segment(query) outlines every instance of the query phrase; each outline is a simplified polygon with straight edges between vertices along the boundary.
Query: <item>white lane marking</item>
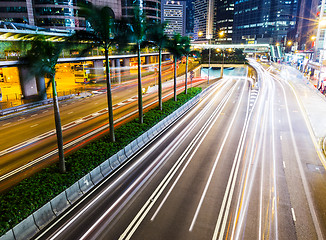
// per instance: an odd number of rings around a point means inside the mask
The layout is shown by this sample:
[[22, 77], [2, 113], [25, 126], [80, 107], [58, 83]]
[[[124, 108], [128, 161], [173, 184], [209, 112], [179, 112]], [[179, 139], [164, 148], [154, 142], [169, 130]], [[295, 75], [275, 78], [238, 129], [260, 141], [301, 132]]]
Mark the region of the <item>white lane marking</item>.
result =
[[[226, 134], [220, 147], [220, 149], [214, 163], [213, 167], [211, 171], [205, 187], [201, 197], [200, 201], [198, 205], [189, 230], [190, 231], [192, 231], [196, 221], [203, 202], [206, 195], [207, 191], [212, 179], [214, 173], [216, 169], [217, 164], [219, 160], [225, 145], [226, 141], [228, 138], [239, 110], [240, 108], [240, 102], [242, 101], [239, 101], [239, 103], [237, 106], [237, 108], [229, 126]], [[243, 85], [242, 93], [240, 99], [242, 99], [244, 93], [245, 85]]]
[[[78, 218], [91, 206], [100, 198], [110, 190], [111, 190], [111, 187], [115, 185], [119, 180], [125, 176], [121, 176], [107, 188], [92, 201], [90, 202], [77, 214], [54, 235], [49, 238], [54, 240], [55, 239]], [[99, 223], [100, 223], [103, 218], [122, 200], [123, 200], [124, 196], [129, 193], [130, 189], [132, 189], [133, 185], [139, 184], [136, 180], [123, 195], [113, 204], [111, 206], [98, 220], [82, 237], [87, 237], [88, 233], [89, 232]], [[153, 150], [154, 150], [164, 142], [168, 136], [166, 135], [152, 147], [150, 149], [139, 161], [134, 163], [135, 167], [140, 162], [151, 154]], [[172, 128], [171, 132], [172, 132], [185, 122], [188, 118], [184, 118], [177, 124]], [[193, 111], [196, 111], [201, 108], [202, 104], [200, 104], [194, 108]], [[153, 162], [149, 167], [148, 169], [150, 169], [152, 165], [156, 165], [156, 162]], [[130, 173], [128, 172], [132, 170], [132, 168], [129, 169], [131, 170], [126, 171], [125, 175]], [[207, 96], [210, 97], [211, 95]], [[137, 179], [141, 179], [141, 176], [140, 178]], [[144, 205], [143, 208], [145, 207]]]
[[97, 102], [93, 103], [96, 105], [99, 103]]
[[74, 112], [68, 112], [70, 113], [66, 113], [68, 114], [72, 114]]
[[296, 223], [296, 218], [295, 213], [293, 208], [291, 208], [292, 215], [294, 223], [295, 221]]
[[[124, 232], [120, 237], [119, 239], [124, 239], [122, 238], [130, 239], [135, 231], [136, 231], [138, 227], [149, 211], [155, 203], [162, 193], [183, 162], [185, 160], [179, 158], [178, 161], [180, 162], [176, 162], [169, 172], [147, 201], [143, 207], [138, 213]], [[210, 101], [208, 105], [205, 106], [205, 112], [209, 108], [213, 101]], [[203, 114], [196, 116], [196, 118], [191, 122], [196, 122], [198, 118], [203, 116]], [[210, 96], [216, 91], [214, 90], [206, 97], [206, 99], [210, 99]], [[200, 109], [201, 106], [199, 105], [196, 109]], [[190, 145], [189, 145], [186, 150], [190, 148]], [[181, 133], [180, 135], [186, 135]], [[225, 81], [220, 84], [220, 85], [225, 82]], [[234, 87], [233, 90], [231, 91], [234, 91]], [[212, 117], [211, 115], [210, 120]]]
[[[202, 128], [196, 135], [188, 146], [186, 150], [185, 149], [184, 154], [188, 148], [189, 150], [187, 153], [182, 155], [183, 158], [186, 158], [189, 153], [192, 152], [186, 163], [171, 187], [159, 206], [153, 215], [150, 221], [154, 221], [155, 218], [158, 213], [164, 204], [185, 170], [195, 154], [209, 132], [215, 123], [222, 111], [231, 95], [232, 94], [227, 94], [226, 97], [228, 98], [224, 98], [214, 112], [210, 116], [208, 120], [207, 120]], [[190, 150], [195, 146], [197, 147], [193, 150]], [[204, 135], [205, 136], [200, 136], [205, 132], [203, 131], [206, 131]], [[202, 117], [206, 111], [201, 114]], [[200, 138], [200, 141], [197, 145], [197, 143]], [[207, 126], [209, 126], [208, 129], [207, 128], [206, 130]], [[213, 102], [214, 98], [213, 100], [210, 102]], [[210, 106], [212, 105], [211, 103]]]
[[49, 110], [45, 110], [44, 112], [43, 110], [43, 113], [47, 113], [48, 111]]
[[32, 128], [38, 126], [40, 124], [35, 124], [29, 127], [31, 127]]
[[[314, 225], [318, 238], [319, 239], [323, 239], [323, 235], [321, 230], [321, 226], [320, 226], [315, 208], [314, 209], [313, 199], [310, 192], [308, 182], [303, 169], [302, 163], [296, 142], [295, 141], [294, 132], [292, 124], [292, 120], [290, 115], [290, 111], [288, 107], [286, 92], [284, 87], [282, 83], [278, 82], [282, 88], [283, 93], [285, 97], [286, 109], [286, 110], [288, 121], [291, 137], [293, 148], [294, 148], [295, 158], [299, 168], [300, 175], [302, 180], [303, 186], [311, 215], [313, 220]], [[297, 99], [299, 106], [300, 106], [298, 98]], [[295, 93], [293, 95], [297, 96]], [[308, 124], [307, 127], [309, 129]], [[293, 88], [292, 91], [294, 92]]]
[[1, 125], [3, 126], [7, 126], [11, 124], [11, 122], [8, 122], [8, 123]]
[[286, 166], [286, 165], [284, 161], [283, 162], [283, 167], [285, 170]]
[[35, 114], [31, 115], [31, 117], [34, 117], [38, 115], [39, 114]]
[[21, 118], [16, 121], [19, 121], [26, 120], [24, 119], [26, 118]]

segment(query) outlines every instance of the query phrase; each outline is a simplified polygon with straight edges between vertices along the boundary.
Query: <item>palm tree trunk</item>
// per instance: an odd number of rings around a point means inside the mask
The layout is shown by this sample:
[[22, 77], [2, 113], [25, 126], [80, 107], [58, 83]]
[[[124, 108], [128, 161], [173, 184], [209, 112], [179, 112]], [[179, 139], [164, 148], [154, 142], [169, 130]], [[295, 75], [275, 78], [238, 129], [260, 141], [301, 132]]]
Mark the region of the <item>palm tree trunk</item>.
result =
[[141, 74], [141, 64], [140, 47], [140, 43], [137, 43], [138, 47], [137, 51], [138, 53], [138, 99], [139, 117], [139, 123], [142, 124], [143, 124], [143, 114], [142, 97], [142, 91]]
[[186, 64], [185, 79], [185, 94], [187, 94], [187, 82], [188, 68], [188, 53], [186, 56]]
[[160, 46], [159, 51], [159, 67], [158, 84], [158, 91], [159, 105], [159, 109], [162, 110], [162, 77], [161, 73], [162, 57], [162, 53], [161, 55], [162, 50]]
[[177, 87], [176, 89], [177, 83], [176, 79], [177, 71], [177, 59], [174, 55], [174, 101], [177, 101]]
[[60, 114], [59, 109], [57, 93], [56, 89], [56, 85], [54, 76], [51, 77], [51, 78], [53, 93], [53, 103], [54, 109], [55, 123], [56, 129], [57, 141], [59, 157], [59, 166], [61, 174], [66, 172], [64, 155], [63, 146], [63, 138], [62, 131]]
[[110, 71], [109, 60], [108, 51], [108, 47], [105, 47], [105, 51], [106, 71], [107, 92], [108, 111], [109, 117], [109, 122], [110, 136], [110, 140], [111, 142], [115, 142], [114, 126], [113, 115], [113, 108], [112, 99], [111, 84]]

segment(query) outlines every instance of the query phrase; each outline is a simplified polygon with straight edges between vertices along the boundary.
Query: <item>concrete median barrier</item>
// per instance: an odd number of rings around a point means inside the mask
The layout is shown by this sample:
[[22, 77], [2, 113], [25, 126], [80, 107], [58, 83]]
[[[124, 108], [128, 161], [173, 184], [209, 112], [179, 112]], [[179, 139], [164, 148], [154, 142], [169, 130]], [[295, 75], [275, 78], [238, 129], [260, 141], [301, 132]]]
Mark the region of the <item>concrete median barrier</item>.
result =
[[114, 154], [116, 155], [111, 156], [108, 161], [109, 161], [110, 165], [113, 170], [120, 166], [120, 163], [118, 158], [118, 154]]
[[153, 139], [155, 136], [154, 132], [154, 128], [153, 127], [147, 131], [149, 140]]
[[124, 149], [120, 150], [117, 154], [118, 158], [118, 161], [121, 163], [125, 162], [127, 159], [127, 155], [126, 157], [125, 150]]
[[15, 239], [14, 234], [12, 229], [10, 230], [0, 237], [0, 240], [14, 240]]
[[90, 174], [86, 174], [85, 176], [78, 181], [80, 189], [83, 193], [84, 194], [88, 192], [94, 185], [92, 181], [91, 180]]
[[76, 201], [82, 196], [83, 196], [83, 194], [79, 187], [79, 185], [77, 181], [76, 183], [75, 183], [67, 189], [65, 190], [66, 192], [67, 200], [71, 203], [69, 204], [73, 204]]
[[63, 211], [67, 209], [70, 205], [69, 201], [67, 200], [65, 191], [61, 193], [60, 194], [50, 201], [53, 211], [56, 216], [59, 216]]
[[140, 148], [142, 148], [145, 144], [143, 140], [143, 135], [142, 135], [140, 136], [136, 139], [136, 140], [139, 147]]
[[99, 166], [97, 167], [90, 172], [90, 174], [92, 181], [94, 184], [95, 185], [103, 179], [103, 176], [100, 170], [100, 167]]
[[51, 207], [51, 205], [49, 201], [47, 204], [46, 204], [35, 212], [33, 214], [35, 221], [36, 224], [39, 229], [42, 229], [54, 219], [55, 219], [56, 216], [53, 211]]
[[129, 144], [124, 148], [125, 152], [125, 154], [127, 157], [127, 158], [131, 157], [133, 153], [131, 143]]
[[136, 139], [130, 143], [132, 151], [133, 154], [137, 152], [139, 149], [138, 142], [137, 144], [137, 139]]
[[103, 176], [106, 177], [111, 171], [112, 173], [112, 169], [108, 160], [104, 161], [100, 166], [100, 169]]
[[25, 219], [13, 228], [13, 232], [16, 240], [22, 240], [31, 239], [39, 230], [35, 223], [33, 216], [32, 214]]
[[141, 136], [144, 143], [145, 144], [147, 144], [150, 140], [148, 137], [148, 133], [146, 132], [141, 135]]

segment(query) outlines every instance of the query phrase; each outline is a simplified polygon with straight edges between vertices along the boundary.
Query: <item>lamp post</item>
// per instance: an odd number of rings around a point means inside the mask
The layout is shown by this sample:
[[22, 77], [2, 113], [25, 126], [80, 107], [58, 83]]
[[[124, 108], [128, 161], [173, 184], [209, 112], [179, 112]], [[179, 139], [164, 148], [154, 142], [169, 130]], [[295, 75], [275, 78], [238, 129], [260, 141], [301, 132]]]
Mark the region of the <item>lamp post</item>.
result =
[[217, 51], [222, 53], [222, 65], [220, 74], [220, 78], [224, 77], [223, 76], [224, 68], [224, 49], [222, 49], [222, 50], [218, 48]]
[[[222, 78], [223, 77], [224, 69], [224, 49], [222, 49], [222, 64], [220, 76]], [[224, 31], [219, 31], [219, 37], [222, 38], [224, 37], [225, 33]]]
[[209, 59], [208, 74], [208, 80], [207, 84], [209, 84], [210, 72], [210, 68], [211, 54], [211, 45], [210, 47], [211, 42], [210, 39], [211, 41], [211, 36], [209, 36]]

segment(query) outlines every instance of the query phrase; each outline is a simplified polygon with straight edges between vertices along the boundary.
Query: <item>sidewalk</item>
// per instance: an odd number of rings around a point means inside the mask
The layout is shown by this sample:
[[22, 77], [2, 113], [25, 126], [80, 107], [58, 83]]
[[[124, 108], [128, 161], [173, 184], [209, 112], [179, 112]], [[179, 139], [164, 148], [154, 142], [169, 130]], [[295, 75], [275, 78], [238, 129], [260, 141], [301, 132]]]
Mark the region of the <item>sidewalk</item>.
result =
[[283, 77], [283, 75], [290, 74], [291, 78], [286, 77], [295, 89], [304, 107], [312, 127], [314, 134], [317, 139], [326, 138], [326, 97], [317, 90], [307, 78], [305, 78], [303, 74], [298, 70], [292, 67], [287, 67], [282, 69], [281, 73]]

